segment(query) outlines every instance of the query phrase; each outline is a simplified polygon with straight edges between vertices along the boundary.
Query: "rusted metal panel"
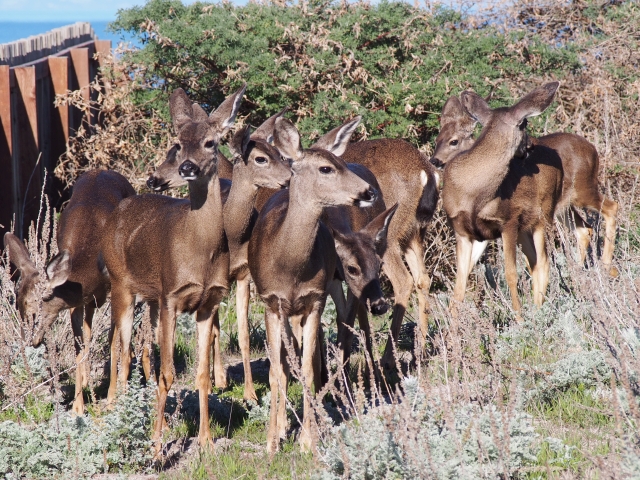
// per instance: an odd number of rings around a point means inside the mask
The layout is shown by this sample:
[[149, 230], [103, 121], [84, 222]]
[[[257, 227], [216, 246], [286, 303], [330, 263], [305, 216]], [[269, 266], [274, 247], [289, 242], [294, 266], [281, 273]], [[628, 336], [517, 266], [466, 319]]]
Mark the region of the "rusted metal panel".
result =
[[[69, 61], [67, 57], [49, 57], [48, 59], [52, 89], [55, 101], [55, 95], [64, 94], [69, 88]], [[59, 139], [60, 146], [55, 148], [54, 151], [59, 151], [58, 156], [63, 153], [69, 138], [69, 108], [66, 104], [55, 108], [52, 113], [51, 120], [52, 124], [55, 125], [50, 133]]]
[[[85, 102], [90, 102], [90, 88], [89, 90], [90, 79], [89, 48], [72, 48], [70, 51], [72, 66], [71, 70], [72, 74], [72, 89], [80, 89]], [[72, 108], [73, 113], [71, 122], [72, 130], [75, 133], [81, 126], [85, 112], [76, 108]]]
[[13, 213], [14, 199], [14, 192], [12, 160], [11, 108], [10, 77], [10, 69], [8, 65], [0, 65], [0, 172], [3, 172], [0, 176], [0, 234], [4, 235], [5, 232], [9, 231]]
[[13, 68], [16, 88], [13, 93], [14, 100], [12, 108], [13, 168], [17, 186], [17, 204], [14, 208], [16, 212], [16, 232], [22, 235], [26, 234], [29, 224], [37, 219], [40, 200], [40, 191], [42, 183], [41, 167], [39, 160], [40, 147], [38, 131], [38, 117], [36, 87], [36, 66]]
[[95, 49], [98, 56], [98, 63], [101, 68], [105, 65], [105, 59], [111, 55], [111, 47], [112, 43], [111, 40], [95, 40]]

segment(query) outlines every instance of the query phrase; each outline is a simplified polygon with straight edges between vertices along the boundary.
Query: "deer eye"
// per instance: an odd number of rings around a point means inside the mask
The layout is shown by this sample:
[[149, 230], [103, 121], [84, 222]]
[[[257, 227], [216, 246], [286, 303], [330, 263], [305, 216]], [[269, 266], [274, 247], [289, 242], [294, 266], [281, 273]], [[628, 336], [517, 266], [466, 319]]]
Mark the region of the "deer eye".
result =
[[267, 159], [264, 157], [260, 156], [255, 158], [255, 162], [259, 164], [265, 164], [267, 163]]
[[358, 274], [358, 269], [355, 267], [350, 265], [346, 267], [349, 274], [354, 275], [354, 276]]
[[213, 140], [208, 140], [204, 145], [205, 148], [213, 148], [215, 144]]
[[319, 170], [322, 174], [328, 174], [333, 172], [333, 170], [332, 168], [327, 166], [322, 166], [324, 167], [320, 167]]
[[449, 143], [450, 146], [457, 146], [459, 142], [458, 142], [457, 138], [456, 140], [451, 140]]

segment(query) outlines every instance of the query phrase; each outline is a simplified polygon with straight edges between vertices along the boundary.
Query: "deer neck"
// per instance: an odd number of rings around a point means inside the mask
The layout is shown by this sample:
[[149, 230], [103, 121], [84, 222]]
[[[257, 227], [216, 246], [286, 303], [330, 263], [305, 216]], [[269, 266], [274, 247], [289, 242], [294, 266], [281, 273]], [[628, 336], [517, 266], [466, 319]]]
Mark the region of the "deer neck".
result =
[[291, 181], [289, 196], [289, 203], [286, 215], [278, 234], [278, 241], [279, 251], [286, 252], [287, 267], [296, 271], [300, 271], [302, 266], [307, 264], [315, 243], [323, 207], [311, 201], [306, 193], [295, 189], [294, 176]]
[[189, 182], [189, 189], [190, 209], [187, 216], [191, 235], [205, 242], [204, 245], [211, 243], [219, 243], [224, 233], [222, 219], [222, 202], [220, 188], [220, 184], [215, 170]]
[[250, 173], [239, 165], [235, 165], [233, 172], [233, 179], [227, 200], [224, 206], [224, 226], [229, 242], [235, 244], [240, 244], [248, 241], [250, 234], [252, 214], [253, 214], [258, 188], [253, 182]]
[[501, 135], [493, 130], [489, 130], [480, 136], [472, 148], [455, 159], [451, 163], [451, 178], [456, 187], [463, 190], [470, 197], [485, 196], [489, 199], [493, 198], [503, 182], [509, 171], [511, 161], [517, 148]]

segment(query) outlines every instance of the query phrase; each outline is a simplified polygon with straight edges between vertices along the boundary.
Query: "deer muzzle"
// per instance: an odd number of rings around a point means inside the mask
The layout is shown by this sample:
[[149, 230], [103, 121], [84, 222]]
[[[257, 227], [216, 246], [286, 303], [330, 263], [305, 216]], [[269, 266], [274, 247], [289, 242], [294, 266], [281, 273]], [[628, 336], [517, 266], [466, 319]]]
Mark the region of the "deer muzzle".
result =
[[365, 192], [361, 193], [359, 197], [354, 203], [360, 207], [367, 207], [372, 206], [378, 196], [378, 192], [373, 187], [369, 187]]
[[185, 160], [180, 166], [179, 169], [179, 173], [182, 178], [186, 180], [195, 180], [200, 172], [200, 168], [196, 164], [189, 160]]

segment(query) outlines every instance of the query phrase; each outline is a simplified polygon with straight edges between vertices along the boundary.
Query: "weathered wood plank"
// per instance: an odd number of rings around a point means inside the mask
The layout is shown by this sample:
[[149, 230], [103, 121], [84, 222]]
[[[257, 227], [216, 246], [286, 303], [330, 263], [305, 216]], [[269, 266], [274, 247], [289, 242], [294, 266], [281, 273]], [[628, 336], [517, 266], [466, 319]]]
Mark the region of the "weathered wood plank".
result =
[[29, 224], [33, 221], [37, 220], [42, 182], [41, 168], [39, 160], [39, 146], [36, 85], [36, 67], [17, 67], [13, 69], [16, 86], [13, 93], [14, 100], [12, 113], [13, 161], [13, 168], [17, 175], [17, 183], [16, 232], [22, 235], [26, 234]]
[[10, 77], [10, 70], [8, 65], [6, 66], [0, 66], [0, 172], [3, 172], [0, 176], [0, 233], [1, 235], [10, 230], [10, 226], [14, 209], [15, 197], [12, 161], [11, 106]]

